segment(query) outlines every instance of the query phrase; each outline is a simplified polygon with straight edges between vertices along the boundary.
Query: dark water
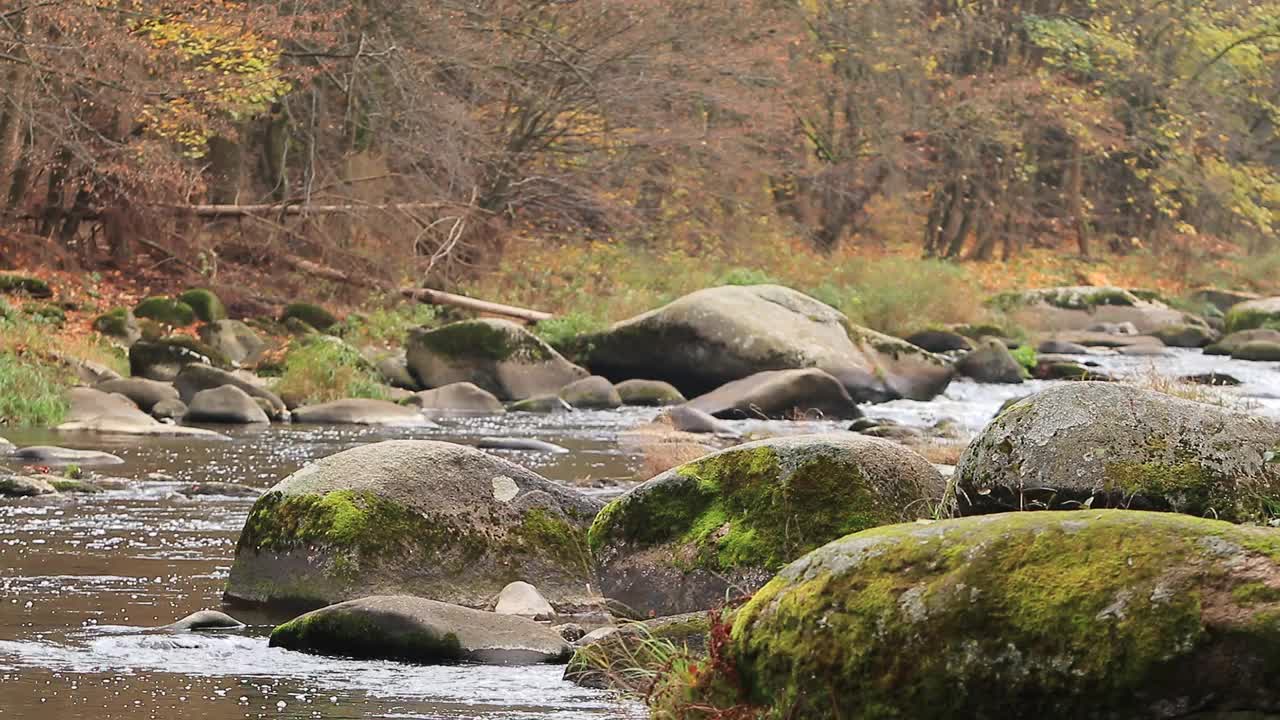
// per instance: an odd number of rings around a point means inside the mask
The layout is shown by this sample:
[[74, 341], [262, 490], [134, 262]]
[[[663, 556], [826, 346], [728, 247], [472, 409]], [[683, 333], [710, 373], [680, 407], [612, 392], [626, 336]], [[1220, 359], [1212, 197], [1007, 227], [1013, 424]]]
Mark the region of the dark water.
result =
[[[319, 658], [266, 647], [272, 619], [236, 613], [251, 626], [244, 632], [178, 635], [145, 631], [200, 609], [218, 607], [237, 537], [252, 500], [226, 497], [187, 498], [173, 491], [181, 482], [214, 481], [269, 487], [309, 460], [383, 438], [423, 437], [470, 443], [487, 434], [533, 437], [570, 447], [570, 454], [500, 453], [553, 479], [592, 492], [613, 493], [638, 481], [642, 461], [618, 441], [620, 432], [649, 420], [654, 411], [628, 410], [551, 416], [514, 415], [496, 419], [444, 422], [440, 429], [386, 430], [302, 426], [231, 432], [231, 441], [60, 435], [46, 431], [5, 432], [17, 445], [55, 444], [114, 452], [127, 462], [101, 471], [130, 480], [129, 489], [88, 496], [0, 501], [0, 719], [285, 718], [525, 718], [583, 719], [644, 717], [641, 708], [620, 698], [561, 682], [561, 667], [425, 667]], [[1189, 374], [1213, 370], [1232, 373], [1246, 384], [1232, 393], [1257, 412], [1280, 415], [1280, 364], [1232, 362], [1187, 351], [1160, 358], [1100, 357], [1106, 370], [1120, 374]], [[958, 382], [941, 398], [929, 403], [901, 402], [868, 408], [869, 414], [923, 427], [948, 418], [972, 433], [981, 428], [1003, 400], [1042, 388], [1043, 383], [1004, 387]], [[793, 433], [836, 429], [836, 423], [738, 422], [746, 433]], [[172, 480], [146, 479], [161, 472]]]

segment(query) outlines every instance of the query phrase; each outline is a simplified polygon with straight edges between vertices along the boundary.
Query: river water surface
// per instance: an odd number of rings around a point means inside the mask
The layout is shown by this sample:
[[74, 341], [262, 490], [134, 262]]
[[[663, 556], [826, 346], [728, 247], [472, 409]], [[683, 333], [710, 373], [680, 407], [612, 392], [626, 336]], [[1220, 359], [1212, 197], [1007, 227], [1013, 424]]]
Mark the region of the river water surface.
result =
[[[594, 493], [613, 494], [641, 480], [641, 460], [618, 441], [621, 432], [648, 421], [656, 411], [629, 409], [544, 416], [517, 414], [483, 420], [441, 421], [441, 428], [382, 430], [312, 426], [276, 426], [260, 430], [232, 430], [230, 441], [68, 435], [36, 430], [4, 433], [15, 445], [52, 444], [113, 452], [127, 461], [102, 471], [131, 481], [125, 490], [44, 499], [0, 500], [0, 719], [79, 720], [298, 718], [517, 718], [562, 720], [645, 717], [640, 707], [615, 696], [562, 682], [560, 667], [418, 666], [321, 658], [267, 647], [266, 636], [277, 619], [235, 611], [250, 626], [242, 632], [176, 634], [148, 631], [203, 608], [218, 608], [238, 535], [253, 500], [221, 496], [185, 497], [174, 490], [184, 483], [214, 480], [267, 488], [308, 461], [368, 442], [407, 437], [439, 439], [471, 444], [485, 435], [531, 437], [568, 446], [570, 454], [500, 453], [550, 478]], [[1107, 372], [1123, 376], [1154, 371], [1171, 376], [1224, 371], [1245, 382], [1230, 393], [1255, 412], [1280, 416], [1280, 364], [1238, 362], [1186, 350], [1159, 357], [1091, 356]], [[986, 386], [956, 381], [942, 398], [926, 403], [903, 401], [865, 408], [868, 414], [924, 428], [948, 418], [970, 433], [978, 432], [1005, 399], [1031, 393], [1048, 385]], [[773, 434], [837, 430], [841, 423], [744, 421], [736, 424], [744, 433]]]

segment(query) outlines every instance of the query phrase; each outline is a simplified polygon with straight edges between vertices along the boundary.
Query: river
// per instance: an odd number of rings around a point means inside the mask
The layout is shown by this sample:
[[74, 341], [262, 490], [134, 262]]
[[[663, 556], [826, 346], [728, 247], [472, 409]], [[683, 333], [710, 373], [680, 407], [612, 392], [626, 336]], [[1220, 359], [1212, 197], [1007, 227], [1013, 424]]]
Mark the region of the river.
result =
[[[276, 619], [236, 611], [249, 625], [243, 632], [174, 634], [149, 631], [202, 608], [218, 608], [238, 534], [253, 500], [221, 496], [187, 497], [175, 492], [179, 485], [202, 480], [268, 487], [310, 460], [365, 443], [408, 436], [471, 443], [486, 435], [532, 437], [569, 447], [568, 455], [502, 452], [550, 478], [595, 493], [614, 494], [640, 480], [641, 459], [619, 444], [620, 432], [650, 420], [654, 410], [626, 409], [542, 416], [522, 414], [483, 419], [441, 421], [441, 428], [382, 430], [346, 427], [286, 426], [230, 431], [231, 441], [65, 435], [43, 430], [6, 431], [3, 435], [18, 445], [51, 444], [113, 452], [127, 462], [103, 469], [106, 474], [131, 479], [128, 489], [50, 499], [0, 500], [0, 718], [58, 720], [384, 718], [589, 719], [645, 717], [637, 703], [560, 681], [561, 667], [416, 666], [322, 658], [268, 648], [266, 637]], [[1158, 357], [1092, 356], [1104, 371], [1117, 375], [1229, 373], [1245, 384], [1224, 391], [1252, 411], [1280, 417], [1280, 363], [1246, 363], [1184, 350]], [[1005, 400], [1043, 389], [1047, 382], [995, 387], [960, 381], [931, 403], [902, 401], [865, 408], [868, 414], [923, 428], [948, 418], [969, 433], [978, 432]], [[797, 433], [840, 429], [840, 423], [744, 421], [735, 424], [746, 433]]]

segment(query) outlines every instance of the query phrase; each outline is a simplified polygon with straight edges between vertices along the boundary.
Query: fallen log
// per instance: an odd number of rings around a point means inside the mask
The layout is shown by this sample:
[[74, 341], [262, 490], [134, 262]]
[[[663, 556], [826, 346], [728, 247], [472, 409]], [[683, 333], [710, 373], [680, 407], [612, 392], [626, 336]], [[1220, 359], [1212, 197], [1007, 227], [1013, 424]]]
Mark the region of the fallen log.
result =
[[423, 288], [405, 288], [400, 291], [403, 296], [412, 298], [426, 304], [454, 306], [479, 312], [514, 318], [532, 324], [550, 319], [555, 316], [550, 313], [476, 299], [461, 295]]

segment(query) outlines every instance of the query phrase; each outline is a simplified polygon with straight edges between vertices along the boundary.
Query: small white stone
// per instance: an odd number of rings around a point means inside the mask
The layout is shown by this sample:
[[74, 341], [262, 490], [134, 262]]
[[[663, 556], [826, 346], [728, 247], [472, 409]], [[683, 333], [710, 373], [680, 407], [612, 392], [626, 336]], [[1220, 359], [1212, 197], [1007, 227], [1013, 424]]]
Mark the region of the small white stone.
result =
[[498, 501], [504, 503], [508, 503], [518, 495], [520, 491], [519, 487], [510, 477], [501, 476], [496, 476], [492, 479], [494, 498]]

